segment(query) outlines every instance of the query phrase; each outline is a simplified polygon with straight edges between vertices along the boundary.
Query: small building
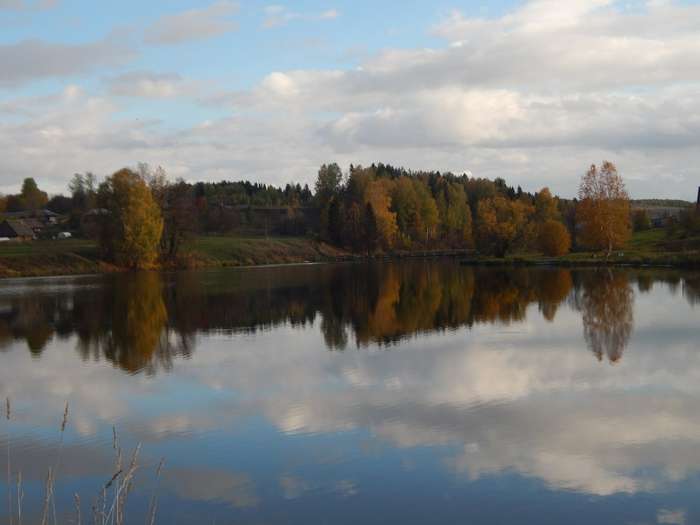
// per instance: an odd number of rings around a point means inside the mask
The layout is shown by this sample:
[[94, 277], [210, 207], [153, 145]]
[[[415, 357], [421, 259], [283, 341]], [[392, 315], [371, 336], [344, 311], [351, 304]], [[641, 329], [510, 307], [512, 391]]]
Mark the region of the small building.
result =
[[33, 240], [35, 237], [35, 233], [31, 227], [22, 220], [8, 219], [0, 223], [0, 238], [7, 238], [7, 239], [20, 241], [27, 240]]
[[44, 226], [54, 225], [58, 223], [60, 218], [60, 215], [48, 209], [43, 209], [39, 210], [28, 210], [17, 212], [6, 212], [1, 215], [6, 219], [25, 220], [32, 219]]

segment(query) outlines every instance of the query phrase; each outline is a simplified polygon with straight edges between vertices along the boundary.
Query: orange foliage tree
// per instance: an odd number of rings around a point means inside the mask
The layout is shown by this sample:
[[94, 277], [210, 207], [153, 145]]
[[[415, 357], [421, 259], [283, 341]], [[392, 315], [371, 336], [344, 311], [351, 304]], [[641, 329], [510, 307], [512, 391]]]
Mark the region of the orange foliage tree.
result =
[[499, 257], [505, 256], [519, 241], [523, 241], [527, 233], [530, 217], [534, 211], [532, 206], [520, 200], [511, 201], [501, 195], [479, 201], [477, 211], [477, 235], [480, 248]]
[[398, 230], [397, 224], [396, 213], [391, 211], [391, 205], [392, 203], [390, 195], [391, 189], [391, 181], [384, 179], [370, 181], [366, 188], [365, 198], [367, 203], [371, 204], [374, 213], [378, 235], [384, 248], [391, 249], [394, 244]]
[[605, 161], [599, 170], [594, 164], [582, 178], [579, 190], [579, 203], [577, 213], [581, 226], [580, 238], [583, 245], [595, 250], [604, 250], [609, 257], [613, 249], [620, 248], [629, 240], [631, 234], [630, 219], [630, 200], [623, 181], [614, 164]]
[[538, 239], [538, 244], [540, 251], [546, 255], [554, 257], [564, 255], [568, 253], [571, 247], [571, 237], [566, 227], [561, 222], [554, 220], [548, 220], [539, 226]]
[[104, 255], [118, 264], [131, 268], [150, 268], [156, 265], [159, 254], [160, 241], [163, 230], [163, 221], [160, 209], [143, 177], [129, 169], [122, 169], [106, 179], [100, 187], [99, 194], [100, 205], [110, 213], [104, 215], [100, 241], [100, 245]]

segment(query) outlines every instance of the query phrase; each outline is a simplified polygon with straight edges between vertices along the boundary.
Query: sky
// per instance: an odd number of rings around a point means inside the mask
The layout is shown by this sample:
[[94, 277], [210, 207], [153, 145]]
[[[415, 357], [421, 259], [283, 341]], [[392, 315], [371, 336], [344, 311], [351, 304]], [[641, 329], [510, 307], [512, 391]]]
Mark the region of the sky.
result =
[[320, 164], [334, 161], [343, 166], [384, 162], [412, 169], [431, 169], [488, 178], [500, 177], [531, 192], [545, 186], [568, 198], [576, 195], [579, 179], [592, 163], [615, 162], [633, 197], [695, 198], [700, 179], [700, 0], [502, 0], [487, 2], [432, 0], [306, 0], [282, 3], [248, 0], [195, 1], [191, 0], [98, 2], [83, 0], [0, 0], [0, 192], [16, 192], [26, 176], [51, 193], [64, 191], [72, 173], [90, 171], [102, 176], [141, 162], [162, 166], [171, 177], [191, 181], [244, 179], [280, 185], [290, 182], [313, 183]]

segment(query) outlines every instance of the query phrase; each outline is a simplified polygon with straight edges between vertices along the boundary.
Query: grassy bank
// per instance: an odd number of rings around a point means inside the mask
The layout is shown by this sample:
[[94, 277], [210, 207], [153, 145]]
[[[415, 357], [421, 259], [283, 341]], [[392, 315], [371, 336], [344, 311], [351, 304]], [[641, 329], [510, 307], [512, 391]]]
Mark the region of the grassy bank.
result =
[[548, 265], [571, 266], [646, 266], [700, 268], [700, 238], [668, 238], [665, 229], [654, 229], [635, 233], [625, 249], [617, 250], [608, 258], [604, 254], [591, 252], [577, 252], [558, 257], [548, 257], [538, 254], [515, 254], [502, 258], [479, 256], [465, 258], [463, 262], [467, 264], [502, 265]]
[[72, 240], [51, 240], [20, 243], [8, 242], [0, 244], [0, 277], [19, 277], [95, 273], [115, 271], [115, 267], [99, 260], [97, 248], [94, 242], [85, 240]]
[[308, 262], [319, 262], [338, 259], [348, 254], [326, 244], [307, 238], [283, 237], [278, 238], [211, 236], [195, 238], [187, 243], [184, 248], [183, 264], [197, 267], [242, 266], [299, 263]]
[[[186, 243], [178, 267], [215, 267], [261, 265], [327, 261], [341, 259], [348, 256], [347, 253], [311, 239], [303, 238], [247, 238], [223, 237], [198, 237]], [[0, 278], [61, 275], [114, 272], [121, 269], [100, 260], [96, 244], [92, 241], [72, 239], [0, 244]]]
[[[362, 255], [355, 255], [309, 238], [281, 237], [277, 238], [216, 236], [206, 236], [193, 239], [187, 242], [182, 251], [182, 257], [176, 267], [184, 268], [244, 266], [333, 261], [359, 259]], [[658, 229], [635, 234], [625, 250], [616, 251], [610, 259], [596, 253], [579, 252], [556, 258], [551, 258], [536, 254], [515, 254], [501, 259], [483, 256], [476, 256], [457, 251], [442, 251], [411, 253], [399, 252], [385, 255], [388, 259], [415, 256], [458, 256], [467, 264], [506, 265], [510, 264], [578, 266], [611, 265], [700, 267], [700, 238], [684, 239], [668, 239], [664, 230]], [[93, 241], [73, 239], [57, 241], [38, 241], [26, 243], [0, 243], [0, 278], [14, 277], [59, 275], [112, 272], [120, 269], [99, 259], [97, 247]]]

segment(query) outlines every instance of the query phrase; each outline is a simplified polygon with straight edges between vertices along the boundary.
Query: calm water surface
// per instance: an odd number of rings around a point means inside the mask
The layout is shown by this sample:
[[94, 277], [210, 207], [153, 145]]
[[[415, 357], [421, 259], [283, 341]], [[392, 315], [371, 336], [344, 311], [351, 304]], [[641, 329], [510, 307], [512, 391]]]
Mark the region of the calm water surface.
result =
[[[0, 398], [11, 397], [11, 418], [0, 423], [0, 520], [7, 514], [7, 454], [13, 471], [23, 471], [25, 524], [36, 518], [48, 466], [57, 466], [57, 513], [71, 516], [74, 492], [80, 493], [85, 516], [96, 494], [114, 472], [113, 425], [125, 452], [142, 442], [140, 468], [128, 510], [131, 523], [143, 523], [155, 483], [155, 467], [162, 457], [167, 463], [159, 483], [158, 523], [345, 524], [399, 523], [512, 524], [681, 524], [700, 523], [700, 273], [636, 270], [489, 269], [461, 267], [455, 263], [422, 261], [397, 264], [308, 266], [177, 273], [0, 281]], [[69, 422], [62, 440], [60, 429], [65, 401], [70, 403]]]

